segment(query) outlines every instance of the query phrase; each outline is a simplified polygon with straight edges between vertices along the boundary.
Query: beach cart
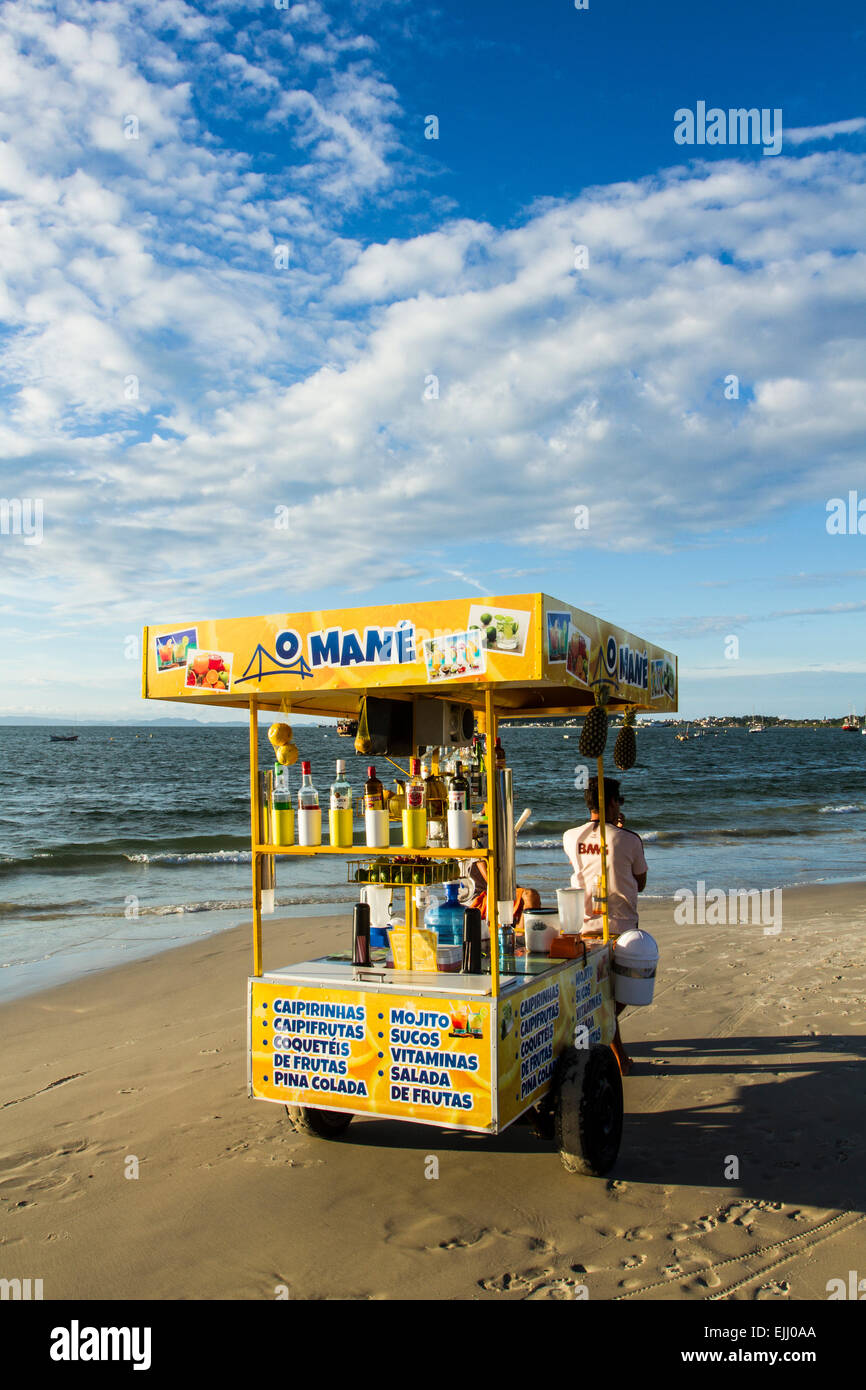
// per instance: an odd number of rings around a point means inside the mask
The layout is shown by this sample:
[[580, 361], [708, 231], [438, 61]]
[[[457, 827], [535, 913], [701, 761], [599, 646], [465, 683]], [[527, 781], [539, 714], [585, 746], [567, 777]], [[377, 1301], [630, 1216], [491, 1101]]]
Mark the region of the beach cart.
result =
[[[568, 1170], [598, 1175], [610, 1170], [619, 1149], [623, 1110], [620, 1070], [611, 1044], [615, 1029], [612, 953], [605, 910], [602, 937], [593, 943], [574, 935], [563, 955], [516, 955], [500, 948], [498, 903], [509, 904], [515, 889], [513, 795], [510, 772], [495, 765], [498, 721], [585, 715], [593, 705], [668, 713], [677, 709], [676, 657], [601, 619], [540, 593], [486, 598], [147, 626], [144, 631], [143, 697], [246, 709], [249, 719], [253, 966], [248, 982], [248, 1076], [250, 1097], [283, 1104], [298, 1131], [329, 1138], [343, 1134], [355, 1114], [497, 1135], [521, 1117], [532, 1118], [539, 1133], [555, 1138]], [[339, 717], [344, 732], [359, 726], [378, 756], [415, 757], [421, 748], [460, 748], [483, 735], [487, 845], [473, 848], [394, 843], [369, 846], [355, 825], [346, 844], [277, 844], [259, 770], [259, 715], [263, 710], [279, 721], [301, 714]], [[355, 964], [347, 927], [346, 951], [266, 971], [263, 966], [262, 890], [293, 858], [329, 855], [336, 876], [351, 883], [389, 886], [406, 906], [389, 963], [375, 950]], [[451, 880], [478, 858], [486, 862], [490, 950], [469, 972], [439, 969], [418, 913], [418, 888]]]

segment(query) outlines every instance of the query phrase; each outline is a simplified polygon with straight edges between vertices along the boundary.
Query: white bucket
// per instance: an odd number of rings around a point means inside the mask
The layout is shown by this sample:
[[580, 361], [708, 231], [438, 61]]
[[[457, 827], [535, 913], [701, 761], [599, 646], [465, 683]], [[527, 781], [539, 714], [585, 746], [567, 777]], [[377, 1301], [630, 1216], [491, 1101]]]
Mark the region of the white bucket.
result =
[[559, 933], [559, 917], [555, 908], [541, 909], [525, 909], [523, 917], [525, 936], [525, 946], [527, 954], [539, 954], [548, 955], [553, 941]]
[[388, 848], [390, 843], [389, 816], [387, 811], [381, 810], [365, 810], [365, 836], [367, 848]]
[[450, 849], [468, 849], [472, 848], [473, 830], [473, 820], [471, 810], [452, 810], [447, 811], [448, 844]]
[[557, 890], [558, 909], [561, 931], [566, 934], [578, 934], [583, 930], [585, 903], [585, 890], [576, 888], [569, 888]]
[[652, 1003], [659, 952], [655, 939], [647, 932], [637, 929], [630, 929], [618, 937], [613, 952], [612, 965], [615, 1002], [636, 1006], [645, 1006]]

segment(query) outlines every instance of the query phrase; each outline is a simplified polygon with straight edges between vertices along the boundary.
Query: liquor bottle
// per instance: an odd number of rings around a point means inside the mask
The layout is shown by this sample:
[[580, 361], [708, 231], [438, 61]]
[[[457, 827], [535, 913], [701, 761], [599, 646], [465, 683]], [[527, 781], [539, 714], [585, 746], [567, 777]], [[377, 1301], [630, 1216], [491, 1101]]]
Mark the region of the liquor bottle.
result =
[[394, 790], [392, 791], [388, 802], [388, 809], [389, 819], [394, 820], [399, 820], [403, 811], [406, 807], [406, 797], [405, 782], [399, 778], [394, 778]]
[[368, 777], [365, 786], [365, 794], [364, 807], [365, 811], [382, 810], [384, 805], [383, 796], [383, 787], [376, 775], [376, 768], [371, 764], [368, 768]]
[[329, 820], [330, 843], [335, 846], [344, 847], [351, 847], [353, 840], [352, 790], [345, 774], [346, 767], [345, 760], [339, 758], [336, 762], [336, 778], [330, 789]]
[[470, 791], [470, 797], [479, 800], [482, 796], [482, 785], [483, 753], [480, 740], [476, 734], [473, 738], [472, 755], [472, 762], [469, 773]]
[[298, 844], [304, 846], [321, 846], [321, 812], [318, 792], [311, 782], [311, 762], [302, 760], [302, 784], [298, 793]]
[[418, 757], [410, 759], [410, 778], [406, 787], [406, 809], [402, 812], [404, 846], [408, 848], [426, 848], [427, 838], [427, 815], [425, 803], [425, 784], [421, 776], [421, 763]]
[[458, 760], [455, 765], [455, 770], [448, 785], [448, 806], [449, 810], [465, 811], [469, 804], [469, 784], [463, 773], [463, 763]]
[[289, 782], [289, 767], [275, 762], [273, 777], [272, 810], [271, 827], [272, 843], [276, 845], [292, 845], [294, 841], [294, 813]]
[[384, 807], [383, 785], [377, 777], [375, 766], [370, 764], [364, 794], [365, 838], [367, 846], [373, 848], [387, 847], [390, 843], [389, 816]]
[[497, 736], [495, 747], [495, 765], [497, 770], [505, 769], [506, 764], [505, 753], [500, 740]]
[[449, 847], [453, 849], [468, 849], [472, 847], [473, 829], [472, 813], [469, 807], [469, 784], [463, 773], [463, 764], [458, 760], [455, 764], [455, 771], [448, 784], [448, 806], [447, 819]]

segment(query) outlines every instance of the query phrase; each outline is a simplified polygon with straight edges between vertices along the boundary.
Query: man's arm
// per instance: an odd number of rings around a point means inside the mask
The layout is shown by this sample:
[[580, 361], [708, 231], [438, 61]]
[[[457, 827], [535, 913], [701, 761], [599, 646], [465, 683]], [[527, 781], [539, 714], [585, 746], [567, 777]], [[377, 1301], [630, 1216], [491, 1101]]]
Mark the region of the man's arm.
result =
[[643, 892], [647, 881], [648, 868], [643, 851], [643, 843], [639, 836], [636, 836], [637, 844], [637, 850], [632, 867], [632, 871], [636, 881], [638, 893]]

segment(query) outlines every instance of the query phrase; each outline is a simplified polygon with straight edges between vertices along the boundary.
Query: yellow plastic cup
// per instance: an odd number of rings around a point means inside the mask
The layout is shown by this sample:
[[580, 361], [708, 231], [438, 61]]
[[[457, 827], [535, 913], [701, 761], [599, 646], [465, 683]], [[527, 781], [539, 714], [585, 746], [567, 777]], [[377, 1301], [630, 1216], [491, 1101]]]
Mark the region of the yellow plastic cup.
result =
[[294, 845], [294, 808], [272, 808], [272, 844], [279, 846]]
[[353, 843], [353, 813], [351, 809], [337, 809], [329, 808], [329, 832], [331, 845], [339, 847], [351, 847]]
[[407, 848], [426, 848], [427, 834], [427, 823], [426, 808], [405, 808], [402, 813], [403, 837], [403, 845]]

